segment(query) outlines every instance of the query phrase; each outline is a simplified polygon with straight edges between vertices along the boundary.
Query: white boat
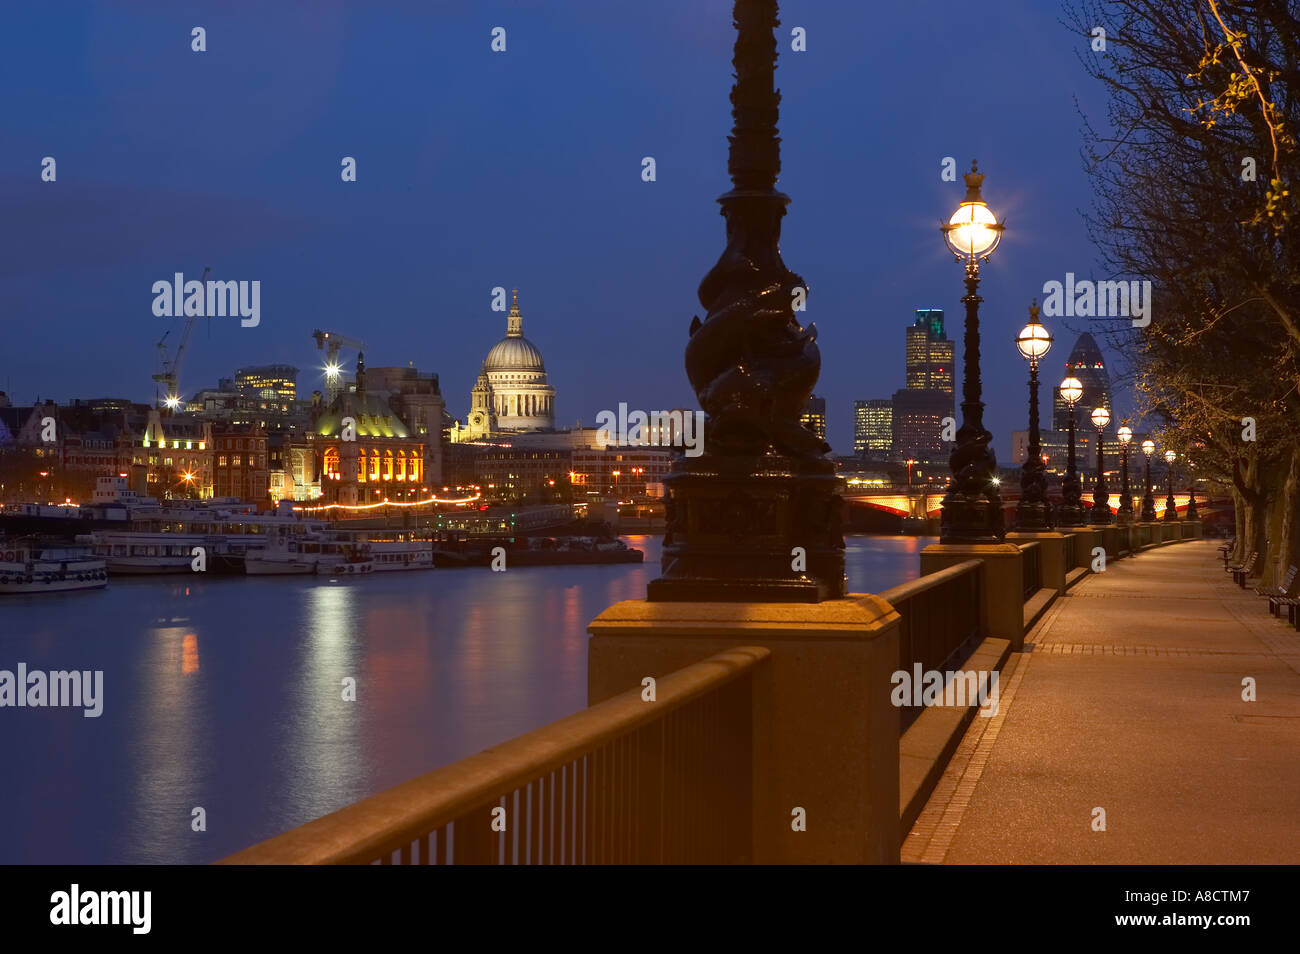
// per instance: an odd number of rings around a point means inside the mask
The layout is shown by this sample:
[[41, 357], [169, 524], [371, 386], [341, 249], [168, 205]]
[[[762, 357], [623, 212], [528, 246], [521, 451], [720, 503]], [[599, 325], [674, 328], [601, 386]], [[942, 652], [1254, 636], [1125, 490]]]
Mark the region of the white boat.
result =
[[294, 534], [287, 532], [287, 528], [280, 528], [269, 536], [264, 547], [246, 551], [244, 562], [245, 573], [249, 575], [309, 575], [354, 576], [365, 575], [374, 571], [375, 566], [368, 543], [342, 539], [331, 539], [319, 533]]
[[97, 589], [107, 585], [108, 573], [105, 561], [93, 556], [86, 547], [59, 545], [46, 546], [27, 541], [0, 543], [0, 594], [47, 593]]
[[304, 534], [312, 527], [293, 517], [255, 512], [252, 505], [228, 504], [214, 506], [176, 502], [167, 506], [141, 505], [131, 508], [126, 527], [96, 530], [77, 538], [92, 543], [95, 554], [106, 559], [109, 571], [115, 574], [175, 574], [192, 572], [196, 547], [203, 547], [207, 573], [242, 573], [247, 552], [263, 547], [273, 533]]
[[147, 533], [127, 531], [95, 531], [88, 535], [79, 535], [78, 539], [88, 538], [92, 543], [94, 554], [103, 559], [112, 573], [125, 575], [179, 573], [192, 572], [193, 547], [205, 546], [205, 538], [201, 535], [168, 533]]
[[375, 571], [382, 572], [405, 570], [430, 569], [434, 567], [432, 544], [428, 541], [392, 541], [374, 540], [370, 542]]

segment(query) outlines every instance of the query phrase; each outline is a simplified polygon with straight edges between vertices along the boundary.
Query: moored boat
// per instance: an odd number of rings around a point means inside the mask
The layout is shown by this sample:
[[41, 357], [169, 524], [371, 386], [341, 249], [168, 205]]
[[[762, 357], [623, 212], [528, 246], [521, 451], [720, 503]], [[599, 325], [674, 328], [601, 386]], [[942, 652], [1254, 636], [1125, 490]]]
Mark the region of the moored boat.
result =
[[250, 576], [273, 575], [305, 575], [318, 574], [340, 576], [356, 576], [373, 573], [374, 563], [368, 543], [331, 538], [319, 533], [292, 534], [280, 529], [270, 535], [264, 548], [247, 550], [244, 560], [245, 573]]
[[34, 540], [0, 542], [0, 594], [48, 593], [95, 589], [107, 586], [108, 571], [104, 560], [94, 557], [86, 547], [62, 545], [44, 545]]

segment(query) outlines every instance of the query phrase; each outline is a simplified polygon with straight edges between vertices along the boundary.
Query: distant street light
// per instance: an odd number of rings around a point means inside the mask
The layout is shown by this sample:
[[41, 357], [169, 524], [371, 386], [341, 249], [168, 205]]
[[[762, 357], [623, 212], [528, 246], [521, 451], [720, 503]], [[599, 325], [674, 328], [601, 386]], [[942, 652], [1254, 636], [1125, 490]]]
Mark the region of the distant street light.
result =
[[1016, 340], [1017, 347], [1023, 357], [1028, 360], [1030, 369], [1029, 386], [1029, 444], [1021, 475], [1021, 498], [1016, 510], [1016, 526], [1019, 531], [1041, 531], [1051, 529], [1051, 510], [1046, 491], [1045, 468], [1042, 458], [1039, 426], [1038, 375], [1038, 363], [1050, 350], [1053, 338], [1038, 320], [1040, 311], [1035, 298], [1029, 309], [1030, 321], [1021, 331]]
[[1150, 523], [1156, 520], [1155, 504], [1151, 480], [1150, 465], [1152, 455], [1155, 449], [1155, 442], [1149, 439], [1142, 443], [1141, 448], [1145, 456], [1144, 491], [1141, 515], [1142, 522]]
[[1178, 521], [1178, 517], [1173, 489], [1173, 466], [1177, 456], [1174, 450], [1168, 448], [1163, 455], [1167, 465], [1167, 476], [1168, 490], [1163, 520], [1169, 522]]
[[1104, 442], [1104, 431], [1111, 418], [1109, 410], [1103, 406], [1094, 409], [1090, 418], [1097, 431], [1097, 466], [1096, 483], [1093, 496], [1093, 505], [1090, 523], [1096, 526], [1110, 525], [1114, 519], [1113, 512], [1108, 504], [1109, 492], [1105, 481], [1103, 448]]
[[1121, 525], [1127, 525], [1133, 523], [1134, 515], [1132, 497], [1130, 489], [1128, 464], [1129, 458], [1129, 445], [1134, 436], [1131, 429], [1126, 425], [1120, 427], [1117, 432], [1117, 437], [1121, 444], [1121, 465], [1122, 481], [1119, 507], [1117, 513], [1117, 522]]
[[1083, 385], [1076, 377], [1066, 377], [1059, 386], [1059, 392], [1068, 409], [1068, 441], [1067, 468], [1062, 483], [1062, 504], [1058, 514], [1060, 525], [1066, 527], [1079, 527], [1085, 524], [1081, 500], [1081, 487], [1076, 464], [1075, 435], [1075, 405], [1083, 395]]

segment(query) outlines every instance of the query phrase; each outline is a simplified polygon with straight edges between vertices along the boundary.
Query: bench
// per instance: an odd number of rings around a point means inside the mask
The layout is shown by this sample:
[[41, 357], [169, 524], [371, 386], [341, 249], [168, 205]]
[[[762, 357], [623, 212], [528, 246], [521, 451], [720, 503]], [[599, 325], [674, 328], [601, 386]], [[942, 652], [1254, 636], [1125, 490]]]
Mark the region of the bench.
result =
[[1289, 606], [1289, 621], [1294, 615], [1294, 604], [1300, 601], [1293, 598], [1292, 593], [1300, 568], [1294, 565], [1290, 565], [1287, 572], [1279, 586], [1265, 587], [1253, 587], [1256, 595], [1268, 597], [1270, 615], [1278, 615], [1278, 608], [1283, 605]]
[[1225, 571], [1227, 570], [1230, 558], [1235, 546], [1235, 541], [1230, 540], [1219, 546], [1218, 551], [1220, 556], [1223, 561]]
[[1240, 588], [1245, 588], [1247, 578], [1252, 575], [1259, 560], [1259, 556], [1258, 552], [1251, 552], [1244, 563], [1233, 565], [1230, 569], [1234, 580]]

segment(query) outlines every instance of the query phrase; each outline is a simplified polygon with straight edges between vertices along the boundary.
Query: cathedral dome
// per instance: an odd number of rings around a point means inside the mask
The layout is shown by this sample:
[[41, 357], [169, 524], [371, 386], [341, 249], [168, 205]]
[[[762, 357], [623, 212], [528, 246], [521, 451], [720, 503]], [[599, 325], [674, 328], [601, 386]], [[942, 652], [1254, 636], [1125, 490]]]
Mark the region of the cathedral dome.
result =
[[520, 335], [509, 335], [497, 343], [489, 352], [483, 364], [483, 370], [488, 372], [497, 371], [517, 371], [545, 373], [545, 366], [539, 350], [528, 340]]

